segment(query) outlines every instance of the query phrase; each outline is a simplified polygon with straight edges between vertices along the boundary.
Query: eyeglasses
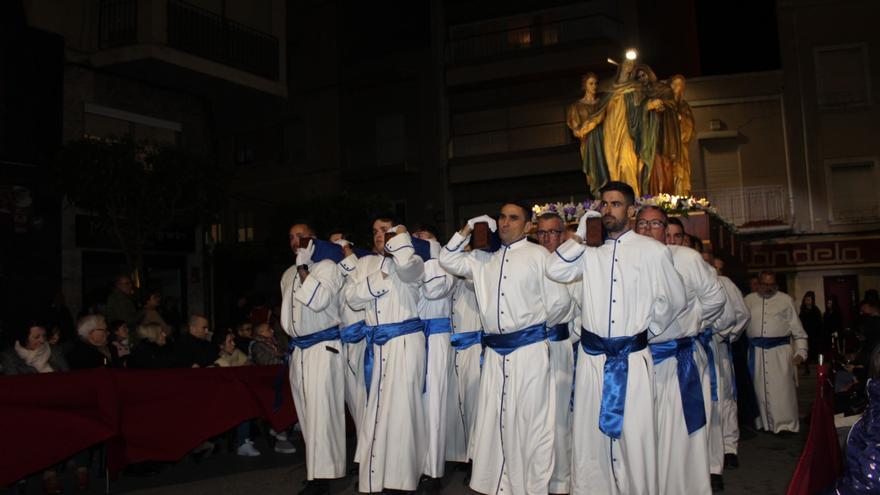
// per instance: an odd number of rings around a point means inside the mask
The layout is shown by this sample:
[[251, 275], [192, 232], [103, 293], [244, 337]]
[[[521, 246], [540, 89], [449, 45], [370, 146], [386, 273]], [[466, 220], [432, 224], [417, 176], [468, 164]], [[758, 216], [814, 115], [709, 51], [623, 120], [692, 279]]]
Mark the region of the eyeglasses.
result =
[[537, 230], [536, 232], [536, 236], [539, 237], [547, 237], [552, 236], [556, 237], [561, 235], [563, 231], [559, 230]]
[[636, 223], [636, 227], [640, 229], [649, 227], [653, 229], [661, 229], [666, 227], [667, 225], [666, 223], [660, 220], [655, 220], [647, 221], [643, 220]]

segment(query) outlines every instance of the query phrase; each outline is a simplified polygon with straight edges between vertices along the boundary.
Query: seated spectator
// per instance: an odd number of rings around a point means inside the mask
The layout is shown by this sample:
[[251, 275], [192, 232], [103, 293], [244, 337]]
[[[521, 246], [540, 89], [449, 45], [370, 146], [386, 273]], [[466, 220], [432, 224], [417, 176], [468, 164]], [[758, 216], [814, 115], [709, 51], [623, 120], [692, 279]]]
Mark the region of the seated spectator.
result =
[[209, 341], [209, 321], [201, 315], [191, 315], [186, 328], [175, 344], [175, 366], [180, 367], [207, 367], [213, 365], [219, 355], [218, 348]]
[[120, 367], [120, 362], [114, 346], [108, 344], [108, 328], [104, 317], [100, 315], [88, 315], [79, 320], [77, 327], [79, 338], [67, 358], [71, 369], [88, 369], [104, 367]]
[[46, 330], [40, 323], [30, 322], [22, 328], [12, 347], [0, 353], [0, 360], [4, 374], [9, 375], [44, 373], [68, 371], [69, 367], [62, 353], [61, 349], [46, 342]]
[[248, 321], [239, 322], [236, 327], [235, 344], [238, 349], [242, 351], [245, 355], [249, 355], [251, 346], [253, 343], [253, 325]]
[[274, 365], [282, 363], [284, 355], [274, 336], [274, 332], [270, 325], [266, 323], [261, 323], [256, 326], [256, 334], [254, 342], [251, 348], [251, 358], [255, 365]]
[[121, 320], [115, 320], [109, 324], [109, 339], [112, 345], [116, 348], [117, 354], [123, 364], [125, 364], [131, 351], [130, 340], [130, 331], [128, 325]]
[[131, 355], [128, 362], [128, 367], [132, 368], [149, 369], [156, 369], [173, 367], [174, 361], [174, 350], [171, 346], [167, 344], [167, 334], [160, 324], [156, 323], [147, 323], [138, 326], [136, 332], [137, 341], [133, 348]]
[[221, 367], [232, 367], [248, 365], [252, 364], [249, 360], [246, 354], [236, 347], [235, 342], [235, 335], [230, 331], [225, 332], [217, 332], [214, 337], [213, 342], [219, 347], [219, 357], [215, 360], [215, 364]]
[[143, 302], [143, 306], [137, 317], [138, 324], [156, 323], [162, 326], [167, 336], [170, 332], [170, 327], [159, 312], [162, 300], [161, 292], [157, 290], [151, 290], [146, 292], [146, 296]]

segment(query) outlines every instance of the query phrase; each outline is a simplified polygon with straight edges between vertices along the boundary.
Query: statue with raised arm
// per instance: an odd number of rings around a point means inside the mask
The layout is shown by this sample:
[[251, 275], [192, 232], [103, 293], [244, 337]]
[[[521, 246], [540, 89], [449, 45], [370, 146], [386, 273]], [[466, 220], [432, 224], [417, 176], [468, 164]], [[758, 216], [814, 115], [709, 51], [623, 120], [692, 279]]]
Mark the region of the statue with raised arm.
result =
[[567, 124], [576, 138], [580, 141], [580, 155], [582, 162], [582, 169], [585, 174], [588, 187], [594, 198], [600, 197], [599, 190], [609, 181], [609, 174], [604, 152], [602, 121], [604, 117], [604, 112], [600, 112], [600, 97], [597, 92], [598, 84], [598, 76], [592, 71], [583, 76], [581, 80], [584, 96], [569, 106], [567, 114]]

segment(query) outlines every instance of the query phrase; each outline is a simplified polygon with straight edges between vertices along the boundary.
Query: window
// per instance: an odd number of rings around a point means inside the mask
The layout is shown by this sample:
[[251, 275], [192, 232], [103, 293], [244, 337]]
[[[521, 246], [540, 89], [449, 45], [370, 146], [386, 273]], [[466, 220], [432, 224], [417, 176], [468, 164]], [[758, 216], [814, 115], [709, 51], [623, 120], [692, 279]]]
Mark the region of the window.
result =
[[254, 215], [251, 213], [236, 213], [236, 222], [237, 242], [242, 243], [254, 241]]
[[866, 43], [818, 47], [814, 50], [818, 104], [821, 108], [835, 108], [870, 105], [871, 101], [869, 78], [869, 62]]
[[829, 212], [829, 221], [837, 223], [852, 223], [871, 222], [880, 220], [880, 201], [877, 194], [880, 183], [876, 158], [833, 160], [826, 161], [827, 188]]

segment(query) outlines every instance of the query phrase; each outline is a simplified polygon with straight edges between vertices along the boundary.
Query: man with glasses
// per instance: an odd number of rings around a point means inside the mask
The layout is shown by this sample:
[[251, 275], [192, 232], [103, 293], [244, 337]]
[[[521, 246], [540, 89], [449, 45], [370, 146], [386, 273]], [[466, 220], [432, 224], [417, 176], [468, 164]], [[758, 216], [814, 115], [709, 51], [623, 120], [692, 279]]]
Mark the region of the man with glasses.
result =
[[629, 222], [635, 212], [635, 195], [631, 186], [613, 180], [602, 188], [600, 214], [608, 237], [600, 247], [587, 247], [584, 243], [587, 233], [587, 214], [582, 218], [577, 233], [545, 259], [547, 276], [564, 284], [583, 279], [581, 344], [578, 352], [573, 415], [571, 493], [635, 494], [694, 493], [690, 489], [678, 492], [664, 492], [658, 485], [657, 457], [672, 455], [667, 451], [657, 451], [653, 369], [648, 343], [649, 335], [656, 340], [678, 338], [667, 329], [685, 306], [685, 292], [668, 250], [655, 240], [631, 232]]
[[[554, 448], [555, 460], [554, 469], [550, 479], [549, 492], [554, 494], [569, 493], [570, 487], [571, 457], [571, 438], [569, 433], [571, 428], [571, 389], [573, 376], [574, 358], [569, 321], [565, 321], [549, 329], [548, 343], [550, 347], [550, 359], [551, 369], [556, 378], [556, 411]], [[538, 217], [536, 235], [538, 241], [549, 253], [553, 253], [562, 244], [565, 225], [561, 217], [556, 213], [544, 213]], [[565, 285], [574, 299], [579, 297], [580, 282]], [[575, 309], [575, 307], [567, 320], [573, 320]]]
[[[678, 336], [675, 341], [651, 342], [650, 346], [654, 364], [658, 437], [658, 469], [661, 493], [683, 493], [706, 494], [723, 489], [723, 483], [719, 476], [710, 476], [708, 444], [708, 419], [711, 414], [713, 375], [715, 354], [709, 346], [712, 338], [712, 325], [722, 313], [726, 297], [714, 271], [695, 250], [677, 245], [668, 245], [674, 266], [683, 280], [687, 303], [685, 309], [670, 325], [668, 332]], [[641, 209], [637, 217], [636, 232], [665, 244], [667, 240], [669, 220], [665, 212], [654, 206], [646, 206]]]
[[744, 301], [752, 316], [746, 330], [750, 342], [749, 357], [749, 367], [753, 380], [760, 414], [756, 421], [757, 428], [776, 433], [784, 431], [799, 432], [798, 408], [795, 377], [795, 370], [807, 357], [808, 344], [807, 335], [799, 319], [798, 311], [789, 295], [779, 291], [774, 272], [762, 271], [758, 278], [757, 291], [746, 296]]

